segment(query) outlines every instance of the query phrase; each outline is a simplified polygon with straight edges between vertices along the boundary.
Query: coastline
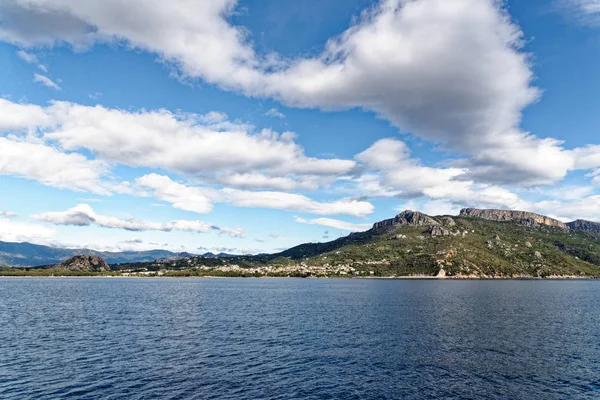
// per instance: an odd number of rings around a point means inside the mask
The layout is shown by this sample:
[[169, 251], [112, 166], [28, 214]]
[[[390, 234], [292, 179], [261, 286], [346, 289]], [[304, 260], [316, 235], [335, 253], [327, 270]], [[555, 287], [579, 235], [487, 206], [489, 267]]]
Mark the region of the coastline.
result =
[[64, 279], [90, 279], [111, 279], [115, 278], [120, 279], [222, 279], [326, 279], [349, 280], [423, 280], [446, 281], [468, 280], [481, 281], [489, 280], [494, 281], [511, 280], [515, 281], [522, 280], [550, 281], [561, 280], [600, 280], [600, 276], [560, 276], [538, 277], [487, 277], [465, 276], [447, 276], [443, 277], [433, 276], [377, 276], [373, 277], [369, 276], [342, 276], [320, 277], [315, 276], [305, 277], [283, 276], [207, 276], [175, 276], [121, 275], [68, 275], [46, 276], [20, 275], [0, 275], [0, 279], [30, 278], [35, 279], [53, 279], [57, 278]]

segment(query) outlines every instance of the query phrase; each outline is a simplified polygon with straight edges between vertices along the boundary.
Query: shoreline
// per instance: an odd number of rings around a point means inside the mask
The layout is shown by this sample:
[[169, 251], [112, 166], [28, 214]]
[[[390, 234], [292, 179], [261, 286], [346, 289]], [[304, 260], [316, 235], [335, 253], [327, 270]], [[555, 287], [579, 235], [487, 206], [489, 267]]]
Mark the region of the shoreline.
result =
[[229, 277], [223, 276], [155, 276], [140, 275], [134, 276], [102, 275], [76, 275], [42, 276], [20, 275], [0, 275], [0, 279], [32, 278], [35, 279], [53, 279], [57, 278], [64, 279], [81, 279], [85, 278], [98, 279], [122, 279], [126, 278], [133, 279], [319, 279], [323, 280], [327, 279], [348, 280], [424, 280], [447, 281], [467, 280], [480, 281], [494, 281], [511, 280], [515, 281], [522, 280], [548, 281], [567, 280], [600, 280], [600, 277], [588, 276], [561, 276], [539, 277], [485, 277], [463, 276], [448, 276], [444, 277], [430, 276], [392, 276], [370, 277], [355, 277], [343, 276], [321, 277], [262, 276], [248, 276], [244, 277], [240, 276], [233, 276]]

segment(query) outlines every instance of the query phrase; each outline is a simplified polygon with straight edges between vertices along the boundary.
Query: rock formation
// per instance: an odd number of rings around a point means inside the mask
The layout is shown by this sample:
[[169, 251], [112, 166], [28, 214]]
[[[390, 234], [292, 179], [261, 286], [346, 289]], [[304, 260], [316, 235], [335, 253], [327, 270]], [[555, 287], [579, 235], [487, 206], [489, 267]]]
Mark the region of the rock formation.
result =
[[72, 271], [93, 272], [107, 272], [111, 270], [110, 266], [109, 266], [105, 260], [97, 256], [94, 256], [87, 254], [83, 255], [77, 255], [54, 266], [56, 267], [54, 268], [65, 269]]
[[569, 226], [561, 221], [552, 218], [529, 212], [521, 211], [486, 209], [481, 209], [467, 208], [460, 211], [460, 216], [465, 217], [481, 218], [492, 221], [508, 221], [517, 222], [526, 226], [535, 227], [543, 225], [558, 228], [564, 230], [569, 230]]
[[434, 218], [422, 213], [409, 210], [406, 210], [399, 214], [395, 217], [391, 219], [381, 221], [374, 224], [373, 227], [374, 230], [380, 230], [396, 226], [405, 225], [413, 225], [417, 226], [428, 225], [440, 225], [440, 222]]
[[427, 233], [434, 237], [437, 236], [449, 236], [453, 234], [451, 232], [440, 225], [431, 225], [428, 230]]
[[600, 223], [583, 220], [580, 219], [575, 221], [567, 223], [567, 225], [571, 230], [582, 231], [589, 231], [593, 232], [600, 233]]

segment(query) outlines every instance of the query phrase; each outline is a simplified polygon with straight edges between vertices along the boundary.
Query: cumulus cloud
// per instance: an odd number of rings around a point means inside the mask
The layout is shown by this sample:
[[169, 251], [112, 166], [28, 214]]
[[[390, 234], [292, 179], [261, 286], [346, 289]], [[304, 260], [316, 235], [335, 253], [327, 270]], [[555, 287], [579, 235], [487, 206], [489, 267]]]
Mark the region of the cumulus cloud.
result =
[[577, 219], [582, 219], [600, 222], [600, 195], [593, 195], [586, 197], [567, 201], [553, 200], [547, 200], [536, 203], [533, 205], [532, 209], [537, 212], [555, 217], [564, 221], [571, 221]]
[[333, 201], [319, 202], [302, 195], [291, 193], [267, 191], [247, 191], [225, 188], [220, 192], [223, 196], [224, 201], [232, 204], [238, 207], [267, 208], [302, 212], [320, 215], [347, 215], [359, 217], [363, 217], [374, 212], [374, 207], [370, 202], [348, 198], [341, 199]]
[[373, 212], [374, 207], [370, 202], [346, 198], [333, 201], [319, 202], [303, 195], [292, 193], [269, 191], [251, 191], [228, 188], [218, 190], [200, 186], [190, 186], [176, 182], [167, 176], [155, 174], [149, 174], [136, 179], [135, 184], [139, 189], [147, 191], [147, 195], [151, 195], [160, 200], [165, 201], [180, 209], [202, 213], [209, 212], [212, 208], [212, 202], [223, 202], [239, 207], [264, 208], [303, 212], [321, 215], [348, 215], [362, 217]]
[[[365, 231], [371, 228], [373, 224], [357, 224], [335, 219], [327, 218], [320, 218], [312, 219], [308, 220], [300, 217], [295, 217], [295, 221], [298, 223], [309, 224], [324, 226], [347, 231], [356, 232]], [[325, 235], [329, 234], [325, 231]]]
[[428, 199], [424, 200], [411, 200], [396, 208], [397, 211], [401, 212], [407, 210], [419, 210], [419, 211], [429, 215], [458, 215], [460, 211], [463, 207], [447, 200], [433, 200]]
[[0, 210], [0, 218], [11, 219], [16, 217], [17, 215], [17, 214], [13, 212]]
[[45, 86], [49, 87], [56, 90], [62, 90], [60, 86], [49, 78], [47, 76], [36, 73], [35, 72], [33, 81], [36, 82], [40, 83]]
[[371, 186], [365, 186], [363, 182], [357, 181], [358, 189], [363, 191], [373, 188], [376, 195], [380, 195], [383, 187], [389, 193], [397, 192], [396, 197], [413, 198], [426, 196], [434, 200], [441, 200], [455, 204], [470, 206], [477, 206], [512, 208], [525, 208], [530, 204], [520, 199], [518, 195], [505, 188], [494, 185], [476, 183], [468, 178], [468, 169], [451, 167], [445, 168], [424, 166], [416, 159], [412, 158], [409, 148], [400, 140], [386, 138], [378, 141], [369, 148], [356, 156], [366, 169], [374, 172], [370, 179], [374, 181], [378, 175], [381, 182], [376, 185], [371, 182]]
[[295, 140], [295, 135], [289, 132], [279, 133], [269, 130], [253, 133], [248, 125], [228, 122], [225, 114], [214, 112], [203, 115], [174, 113], [164, 110], [133, 112], [99, 106], [92, 107], [66, 102], [54, 102], [45, 107], [13, 103], [7, 100], [0, 100], [0, 130], [19, 132], [41, 131], [43, 140], [68, 151], [88, 150], [98, 157], [108, 162], [138, 167], [159, 168], [188, 175], [210, 182], [221, 180], [228, 184], [267, 189], [315, 187], [316, 183], [348, 173], [357, 166], [353, 160], [315, 158], [306, 156], [303, 149]]
[[50, 243], [55, 232], [53, 230], [39, 224], [18, 221], [11, 218], [0, 215], [0, 241], [11, 242], [30, 242], [44, 244], [48, 244]]
[[42, 184], [63, 189], [67, 189], [90, 192], [102, 195], [108, 195], [112, 192], [108, 184], [102, 182], [102, 177], [108, 173], [106, 164], [100, 161], [88, 159], [79, 153], [63, 153], [53, 147], [37, 142], [22, 141], [11, 138], [0, 137], [0, 175], [10, 175], [38, 181]]
[[244, 237], [244, 231], [240, 228], [223, 228], [200, 221], [196, 220], [176, 220], [164, 223], [152, 222], [135, 219], [124, 219], [97, 214], [92, 207], [86, 204], [81, 204], [62, 212], [47, 212], [33, 216], [37, 220], [50, 223], [57, 225], [88, 226], [94, 225], [105, 228], [122, 229], [130, 231], [160, 231], [165, 232], [178, 231], [204, 233], [212, 231], [223, 233], [235, 238], [239, 238]]
[[[92, 1], [70, 0], [11, 0], [0, 7], [0, 15], [4, 16], [0, 31], [0, 38], [21, 45], [68, 43], [77, 47], [84, 47], [96, 41], [125, 43], [131, 47], [153, 52], [174, 63], [185, 76], [198, 77], [227, 89], [240, 91], [248, 95], [271, 97], [295, 107], [316, 107], [327, 110], [361, 108], [375, 112], [404, 131], [441, 144], [471, 157], [469, 175], [473, 179], [494, 183], [545, 184], [561, 179], [573, 165], [564, 153], [560, 142], [541, 138], [519, 130], [521, 111], [539, 97], [539, 90], [531, 85], [533, 76], [528, 55], [522, 51], [523, 33], [511, 20], [501, 1], [489, 0], [383, 0], [376, 6], [364, 12], [346, 31], [328, 41], [322, 53], [310, 58], [285, 59], [276, 54], [258, 54], [252, 47], [243, 30], [231, 24], [228, 19], [237, 4], [236, 0], [198, 1], [193, 4], [178, 0], [162, 4], [136, 0], [125, 3], [114, 0], [106, 1], [101, 8]], [[596, 6], [592, 0], [572, 0], [588, 12], [595, 12]], [[554, 161], [545, 168], [539, 168], [539, 161], [547, 160], [550, 155]], [[135, 25], [141, 14], [145, 23]]]
[[288, 176], [271, 176], [264, 174], [254, 172], [252, 173], [241, 173], [219, 174], [215, 177], [215, 182], [227, 186], [245, 189], [264, 189], [266, 188], [287, 191], [301, 189], [310, 190], [314, 190], [318, 188], [321, 183], [325, 183], [329, 181], [328, 179], [320, 179], [317, 177], [304, 177], [296, 178]]

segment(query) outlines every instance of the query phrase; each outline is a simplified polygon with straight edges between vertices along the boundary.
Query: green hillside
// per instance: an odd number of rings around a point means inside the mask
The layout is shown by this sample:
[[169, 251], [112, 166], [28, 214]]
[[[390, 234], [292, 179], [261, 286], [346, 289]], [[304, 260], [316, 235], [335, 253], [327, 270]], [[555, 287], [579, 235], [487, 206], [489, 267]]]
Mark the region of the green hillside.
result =
[[577, 275], [600, 276], [600, 233], [585, 231], [567, 231], [545, 226], [530, 227], [513, 222], [498, 222], [475, 218], [453, 217], [454, 226], [443, 226], [452, 234], [444, 236], [432, 236], [429, 226], [417, 225], [398, 225], [381, 232], [370, 231], [351, 235], [329, 243], [301, 245], [280, 254], [295, 260], [301, 260], [308, 265], [332, 265], [347, 264], [357, 269], [374, 271], [378, 275], [404, 275], [419, 274], [436, 275], [442, 267], [447, 275], [504, 276], [525, 276]]
[[[561, 222], [548, 217], [521, 211], [464, 209], [459, 216], [430, 216], [418, 212], [406, 211], [389, 220], [378, 222], [369, 231], [356, 233], [325, 243], [306, 243], [276, 254], [267, 254], [252, 256], [228, 256], [218, 257], [190, 256], [172, 260], [111, 264], [109, 273], [154, 274], [170, 276], [364, 276], [427, 276], [501, 278], [520, 277], [600, 277], [600, 225], [587, 221]], [[44, 273], [37, 268], [30, 273]]]

